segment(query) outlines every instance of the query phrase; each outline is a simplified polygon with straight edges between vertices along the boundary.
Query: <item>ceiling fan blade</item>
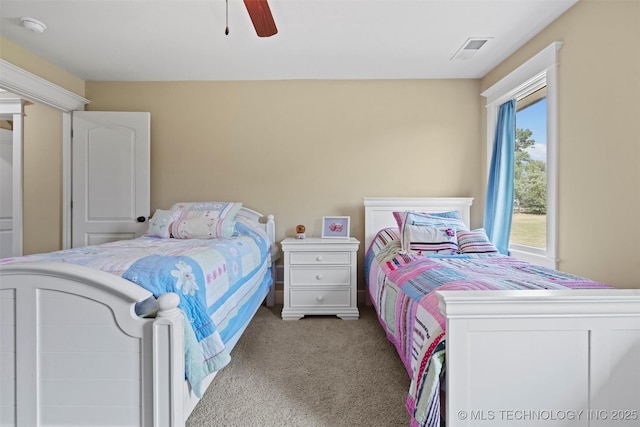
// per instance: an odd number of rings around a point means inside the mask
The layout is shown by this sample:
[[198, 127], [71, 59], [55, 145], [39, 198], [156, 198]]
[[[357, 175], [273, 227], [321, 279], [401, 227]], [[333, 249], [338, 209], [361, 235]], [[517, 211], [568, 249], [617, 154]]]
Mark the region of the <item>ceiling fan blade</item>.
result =
[[269, 7], [267, 0], [244, 0], [244, 2], [257, 34], [260, 37], [269, 37], [277, 33], [277, 28]]

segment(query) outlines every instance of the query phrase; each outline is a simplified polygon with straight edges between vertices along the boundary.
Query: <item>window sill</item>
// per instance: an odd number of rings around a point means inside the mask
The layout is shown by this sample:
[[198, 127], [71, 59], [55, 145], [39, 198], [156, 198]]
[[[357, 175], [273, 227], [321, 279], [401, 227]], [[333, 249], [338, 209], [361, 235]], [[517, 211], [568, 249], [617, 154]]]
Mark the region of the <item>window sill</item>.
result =
[[553, 269], [557, 269], [557, 260], [547, 256], [544, 250], [537, 249], [531, 248], [533, 250], [527, 250], [522, 247], [517, 248], [511, 247], [509, 249], [509, 255], [519, 260], [527, 262], [549, 268]]

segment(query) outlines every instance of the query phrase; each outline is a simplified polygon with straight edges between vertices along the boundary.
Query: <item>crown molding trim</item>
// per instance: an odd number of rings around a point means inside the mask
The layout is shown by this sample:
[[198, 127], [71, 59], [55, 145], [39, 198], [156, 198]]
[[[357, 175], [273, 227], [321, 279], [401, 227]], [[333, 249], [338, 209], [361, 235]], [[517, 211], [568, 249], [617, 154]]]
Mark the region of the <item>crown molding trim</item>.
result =
[[523, 91], [527, 91], [527, 87], [536, 84], [545, 74], [550, 67], [557, 66], [558, 60], [558, 52], [562, 46], [562, 42], [555, 41], [501, 80], [483, 92], [481, 95], [486, 98], [486, 105], [502, 104], [510, 99], [517, 99]]
[[0, 59], [0, 87], [23, 98], [33, 102], [38, 102], [66, 112], [77, 110], [84, 110], [85, 105], [90, 103], [90, 101], [76, 94], [50, 82], [11, 63], [3, 59]]

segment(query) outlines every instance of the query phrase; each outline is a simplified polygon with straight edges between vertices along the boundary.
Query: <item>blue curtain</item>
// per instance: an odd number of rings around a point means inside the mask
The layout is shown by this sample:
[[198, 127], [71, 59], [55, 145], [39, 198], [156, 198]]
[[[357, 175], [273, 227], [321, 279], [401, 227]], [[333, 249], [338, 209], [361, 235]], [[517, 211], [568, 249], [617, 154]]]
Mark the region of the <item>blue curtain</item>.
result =
[[484, 218], [484, 227], [490, 240], [502, 254], [508, 254], [509, 238], [511, 227], [514, 196], [514, 162], [515, 140], [515, 100], [510, 100], [500, 106], [499, 111], [490, 168]]

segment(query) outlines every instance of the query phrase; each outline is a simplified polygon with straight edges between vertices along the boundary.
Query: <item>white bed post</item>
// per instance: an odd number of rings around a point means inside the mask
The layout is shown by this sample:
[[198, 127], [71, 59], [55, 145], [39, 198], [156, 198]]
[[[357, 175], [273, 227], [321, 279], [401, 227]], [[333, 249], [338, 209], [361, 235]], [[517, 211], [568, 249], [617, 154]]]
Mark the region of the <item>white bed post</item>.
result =
[[152, 344], [153, 348], [152, 352], [154, 361], [153, 366], [153, 427], [168, 427], [185, 426], [183, 393], [185, 374], [185, 362], [183, 350], [184, 346], [184, 318], [182, 312], [177, 308], [180, 300], [178, 295], [174, 293], [165, 293], [158, 298], [159, 311], [153, 325]]
[[[273, 281], [270, 287], [269, 292], [266, 298], [266, 302], [267, 306], [273, 306], [275, 303], [275, 291], [276, 275], [275, 260], [272, 264], [272, 277]], [[268, 236], [271, 242], [276, 242], [275, 237], [275, 220], [274, 215], [270, 214], [267, 217], [267, 221], [265, 225], [265, 229]]]
[[[238, 212], [238, 216], [249, 220], [255, 229], [257, 224], [260, 230], [265, 233], [266, 233], [270, 241], [275, 245], [276, 234], [275, 217], [271, 214], [264, 216], [260, 213], [254, 210], [244, 207]], [[266, 297], [266, 302], [267, 306], [273, 306], [275, 302], [276, 263], [275, 262], [277, 258], [273, 258], [272, 261], [272, 284]]]

